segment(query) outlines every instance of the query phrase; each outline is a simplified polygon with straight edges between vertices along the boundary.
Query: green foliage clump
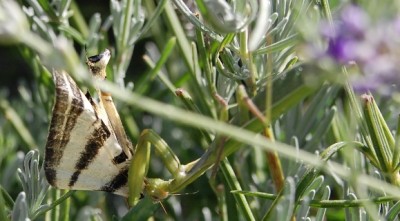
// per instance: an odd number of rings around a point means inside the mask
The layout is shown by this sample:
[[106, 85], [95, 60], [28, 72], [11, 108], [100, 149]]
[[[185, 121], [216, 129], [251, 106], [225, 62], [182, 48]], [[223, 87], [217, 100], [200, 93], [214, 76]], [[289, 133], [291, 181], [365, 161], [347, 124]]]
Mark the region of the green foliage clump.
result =
[[[336, 1], [314, 1], [198, 0], [189, 4], [179, 0], [168, 1], [114, 0], [96, 5], [101, 13], [91, 13], [91, 3], [71, 0], [38, 1], [32, 0], [22, 1], [2, 0], [0, 4], [0, 45], [12, 47], [29, 66], [33, 81], [21, 81], [16, 89], [18, 95], [9, 95], [10, 88], [0, 88], [0, 220], [145, 220], [149, 219], [192, 220], [399, 220], [400, 204], [400, 166], [399, 131], [396, 127], [398, 91], [382, 94], [372, 91], [359, 95], [354, 92], [354, 80], [369, 74], [362, 56], [344, 61], [341, 53], [325, 54], [345, 40], [357, 41], [359, 36], [348, 36], [341, 32], [329, 35], [321, 34], [325, 28], [334, 30], [336, 17], [330, 11], [339, 12], [346, 6]], [[133, 143], [137, 141], [143, 129], [150, 128], [158, 133], [177, 155], [181, 162], [193, 167], [186, 182], [166, 199], [156, 204], [146, 195], [134, 208], [129, 208], [124, 198], [103, 192], [58, 190], [49, 186], [45, 179], [42, 166], [45, 146], [54, 99], [54, 87], [51, 74], [54, 69], [66, 70], [82, 89], [97, 87], [112, 93], [126, 131]], [[108, 82], [97, 82], [92, 79], [84, 62], [87, 56], [97, 54], [107, 48], [111, 51], [111, 59], [107, 68]], [[387, 6], [368, 1], [357, 1], [371, 21], [383, 16], [394, 17], [400, 9], [397, 3]], [[152, 157], [147, 177], [170, 178], [158, 157]], [[390, 46], [378, 48], [381, 55], [389, 52]], [[373, 29], [362, 29], [371, 36]]]

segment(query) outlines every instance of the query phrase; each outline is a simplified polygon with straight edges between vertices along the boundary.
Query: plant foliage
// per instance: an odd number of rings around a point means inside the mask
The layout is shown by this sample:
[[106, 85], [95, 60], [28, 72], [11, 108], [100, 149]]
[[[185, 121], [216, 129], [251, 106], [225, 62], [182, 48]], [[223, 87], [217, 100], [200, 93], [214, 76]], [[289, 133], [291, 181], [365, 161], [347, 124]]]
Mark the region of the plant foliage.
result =
[[[92, 13], [88, 2], [73, 0], [29, 0], [23, 1], [1, 0], [0, 5], [0, 45], [11, 47], [29, 67], [32, 81], [20, 80], [17, 88], [0, 87], [0, 220], [146, 220], [150, 218], [166, 220], [399, 220], [400, 206], [400, 163], [398, 107], [400, 78], [398, 72], [399, 3], [386, 4], [363, 0], [351, 4], [337, 1], [243, 0], [230, 1], [220, 0], [172, 1], [110, 0], [107, 4], [99, 3], [96, 9], [107, 8], [98, 13]], [[135, 144], [143, 129], [151, 128], [165, 140], [184, 164], [198, 159], [188, 182], [180, 188], [180, 192], [157, 204], [145, 196], [134, 208], [129, 208], [124, 198], [101, 192], [56, 190], [47, 184], [42, 167], [45, 146], [54, 99], [54, 89], [51, 72], [55, 69], [64, 69], [85, 90], [94, 86], [110, 92], [115, 99], [128, 136]], [[86, 57], [100, 52], [109, 48], [112, 54], [107, 70], [108, 82], [99, 83], [92, 79], [84, 62]], [[155, 156], [151, 161], [148, 176], [169, 179], [161, 160]]]

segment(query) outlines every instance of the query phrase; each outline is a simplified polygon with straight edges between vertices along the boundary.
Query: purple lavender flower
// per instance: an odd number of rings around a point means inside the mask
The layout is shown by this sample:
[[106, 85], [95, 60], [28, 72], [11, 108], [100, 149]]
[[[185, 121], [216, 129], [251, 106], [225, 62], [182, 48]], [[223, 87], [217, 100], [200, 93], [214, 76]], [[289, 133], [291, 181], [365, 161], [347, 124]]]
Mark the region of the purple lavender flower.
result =
[[323, 35], [328, 38], [328, 47], [327, 51], [328, 55], [329, 55], [340, 63], [346, 63], [350, 61], [354, 61], [356, 59], [359, 52], [359, 42], [363, 40], [365, 36], [365, 33], [369, 25], [369, 21], [367, 16], [364, 11], [359, 8], [355, 6], [351, 6], [344, 8], [340, 15], [340, 19], [336, 21], [333, 28], [326, 25], [323, 26]]
[[397, 90], [397, 86], [400, 86], [400, 68], [398, 64], [400, 64], [400, 19], [371, 22], [366, 12], [362, 9], [354, 5], [343, 8], [333, 26], [324, 25], [322, 29], [322, 35], [328, 39], [328, 46], [325, 54], [340, 65], [345, 65], [351, 62], [355, 62], [359, 68], [361, 73], [359, 75], [351, 76], [350, 80], [355, 90], [361, 93], [369, 91], [376, 91], [384, 95], [389, 95], [392, 91]]

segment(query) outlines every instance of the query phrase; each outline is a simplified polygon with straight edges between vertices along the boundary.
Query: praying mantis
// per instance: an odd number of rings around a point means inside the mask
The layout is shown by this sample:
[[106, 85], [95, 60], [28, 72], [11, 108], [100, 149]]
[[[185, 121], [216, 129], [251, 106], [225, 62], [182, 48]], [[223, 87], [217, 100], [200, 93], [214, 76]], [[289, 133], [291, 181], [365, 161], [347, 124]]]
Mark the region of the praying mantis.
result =
[[[187, 164], [183, 165], [168, 145], [160, 136], [150, 129], [145, 129], [141, 134], [135, 147], [131, 143], [126, 134], [120, 118], [111, 96], [108, 92], [96, 89], [97, 97], [93, 97], [88, 91], [85, 95], [66, 72], [54, 70], [53, 75], [56, 91], [56, 98], [46, 148], [44, 167], [47, 180], [52, 186], [62, 189], [85, 190], [97, 190], [110, 192], [127, 197], [130, 206], [137, 204], [143, 194], [149, 196], [156, 202], [163, 200], [170, 195], [178, 192], [194, 181], [217, 162], [235, 150], [231, 148], [229, 151], [218, 151], [218, 144], [206, 151], [202, 157]], [[93, 77], [99, 80], [106, 80], [106, 68], [111, 56], [111, 52], [107, 49], [98, 55], [87, 58], [87, 64]], [[146, 177], [149, 166], [151, 147], [154, 147], [155, 152], [161, 159], [166, 168], [172, 176], [171, 179], [150, 178]]]

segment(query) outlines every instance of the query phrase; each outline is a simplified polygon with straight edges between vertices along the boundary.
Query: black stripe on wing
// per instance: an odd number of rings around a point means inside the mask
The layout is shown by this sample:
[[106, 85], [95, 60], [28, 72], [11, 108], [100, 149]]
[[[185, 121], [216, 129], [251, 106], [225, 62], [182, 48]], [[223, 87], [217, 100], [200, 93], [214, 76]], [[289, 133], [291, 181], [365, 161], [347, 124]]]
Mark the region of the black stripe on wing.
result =
[[[70, 139], [71, 132], [75, 126], [78, 118], [83, 111], [84, 107], [80, 90], [71, 78], [65, 74], [54, 71], [54, 77], [56, 93], [56, 99], [50, 126], [49, 133], [46, 145], [45, 159], [44, 166], [46, 178], [51, 185], [55, 186], [57, 177], [56, 169], [60, 163], [64, 150]], [[72, 92], [72, 99], [71, 103], [67, 102], [70, 100], [70, 89]]]
[[121, 170], [120, 171], [112, 180], [104, 185], [100, 190], [103, 191], [110, 192], [114, 192], [121, 188], [122, 187], [127, 184], [128, 180], [128, 172], [129, 168], [127, 165], [127, 167]]
[[97, 123], [100, 124], [92, 133], [90, 137], [85, 146], [84, 150], [80, 153], [80, 157], [77, 162], [75, 166], [76, 171], [74, 173], [70, 178], [69, 187], [73, 187], [74, 185], [77, 181], [82, 170], [87, 169], [88, 167], [95, 158], [99, 152], [100, 148], [102, 148], [107, 139], [110, 137], [111, 133], [108, 128], [102, 120], [98, 119]]

